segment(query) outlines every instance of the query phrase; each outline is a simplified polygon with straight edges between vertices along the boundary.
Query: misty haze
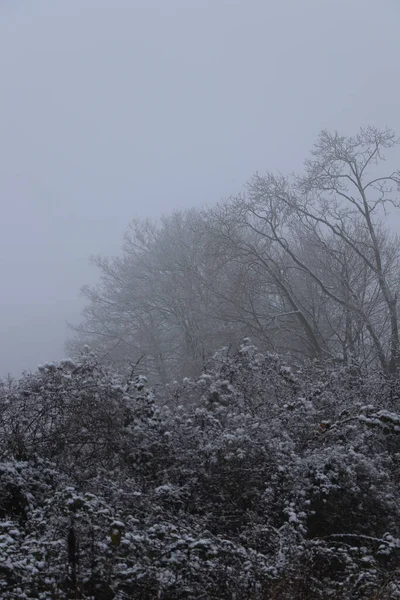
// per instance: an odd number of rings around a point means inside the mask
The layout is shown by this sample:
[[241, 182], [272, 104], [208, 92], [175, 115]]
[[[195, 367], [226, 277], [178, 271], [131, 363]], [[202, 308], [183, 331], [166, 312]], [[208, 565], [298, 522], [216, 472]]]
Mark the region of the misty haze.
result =
[[41, 0], [4, 2], [0, 2], [0, 188], [1, 208], [0, 262], [2, 278], [0, 309], [0, 599], [183, 600], [400, 599], [400, 121], [400, 4], [393, 0], [373, 1], [159, 0]]

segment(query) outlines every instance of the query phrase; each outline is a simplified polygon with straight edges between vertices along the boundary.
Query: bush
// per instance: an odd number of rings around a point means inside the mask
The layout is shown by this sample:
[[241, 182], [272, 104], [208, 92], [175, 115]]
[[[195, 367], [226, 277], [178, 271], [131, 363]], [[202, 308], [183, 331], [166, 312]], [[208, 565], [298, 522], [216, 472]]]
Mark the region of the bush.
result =
[[41, 367], [38, 372], [0, 385], [0, 593], [2, 598], [50, 599], [201, 598], [229, 599], [302, 598], [400, 598], [399, 565], [400, 548], [399, 533], [399, 422], [393, 399], [393, 387], [373, 373], [359, 373], [332, 365], [313, 362], [301, 367], [287, 365], [279, 356], [261, 354], [246, 341], [233, 357], [225, 349], [215, 355], [200, 378], [171, 385], [153, 395], [142, 378], [134, 374], [122, 381], [99, 364], [89, 351], [78, 364], [68, 361]]

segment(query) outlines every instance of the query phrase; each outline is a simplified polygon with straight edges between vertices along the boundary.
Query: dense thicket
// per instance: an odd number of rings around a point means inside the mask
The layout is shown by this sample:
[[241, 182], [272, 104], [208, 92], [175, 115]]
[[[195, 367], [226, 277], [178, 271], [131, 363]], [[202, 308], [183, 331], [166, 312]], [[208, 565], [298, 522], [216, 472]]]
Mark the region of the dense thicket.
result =
[[245, 599], [400, 598], [400, 489], [400, 416], [396, 411], [398, 386], [370, 371], [312, 361], [292, 369], [277, 355], [260, 353], [246, 340], [232, 356], [226, 348], [214, 355], [201, 377], [166, 386], [154, 395], [136, 374], [120, 381], [87, 351], [79, 363], [49, 364], [15, 382], [3, 382], [0, 391], [0, 595], [5, 600], [18, 598], [171, 599]]

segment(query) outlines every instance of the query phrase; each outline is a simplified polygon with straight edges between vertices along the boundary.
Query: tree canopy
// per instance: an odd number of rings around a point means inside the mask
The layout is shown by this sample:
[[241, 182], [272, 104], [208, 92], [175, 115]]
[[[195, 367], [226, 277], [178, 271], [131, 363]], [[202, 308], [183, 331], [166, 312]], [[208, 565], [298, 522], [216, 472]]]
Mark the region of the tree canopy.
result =
[[134, 222], [127, 233], [121, 257], [113, 259], [95, 258], [95, 264], [101, 269], [101, 282], [97, 287], [83, 289], [88, 301], [83, 319], [71, 348], [78, 348], [87, 342], [109, 361], [133, 363], [142, 358], [142, 367], [151, 381], [165, 383], [184, 376], [198, 375], [216, 348], [230, 344], [237, 349], [240, 339], [249, 334], [262, 350], [290, 354], [297, 358], [333, 359], [347, 364], [360, 363], [379, 369], [388, 376], [397, 374], [400, 368], [398, 311], [400, 239], [388, 226], [388, 214], [399, 209], [400, 171], [384, 173], [384, 152], [394, 148], [399, 142], [391, 130], [382, 131], [369, 127], [350, 138], [322, 131], [301, 175], [286, 176], [270, 173], [254, 175], [244, 193], [208, 210], [179, 212], [164, 218], [158, 223]]

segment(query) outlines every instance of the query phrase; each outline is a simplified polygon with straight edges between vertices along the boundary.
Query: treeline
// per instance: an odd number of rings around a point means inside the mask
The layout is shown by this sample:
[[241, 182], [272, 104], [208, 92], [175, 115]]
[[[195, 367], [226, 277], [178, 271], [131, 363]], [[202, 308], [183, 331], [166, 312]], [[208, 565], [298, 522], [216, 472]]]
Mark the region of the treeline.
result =
[[83, 290], [87, 300], [83, 321], [69, 347], [74, 359], [41, 366], [36, 373], [0, 382], [0, 597], [5, 600], [186, 600], [251, 600], [400, 599], [400, 361], [398, 308], [400, 239], [386, 225], [399, 206], [400, 172], [383, 172], [383, 152], [398, 144], [393, 132], [367, 128], [351, 139], [322, 132], [301, 176], [255, 175], [243, 194], [208, 210], [179, 212], [156, 223], [134, 222], [127, 233], [121, 257], [94, 259], [102, 274], [99, 286]]
[[249, 334], [261, 350], [289, 354], [296, 359], [334, 360], [342, 364], [368, 365], [390, 376], [398, 374], [400, 365], [398, 305], [400, 245], [398, 237], [387, 227], [398, 211], [400, 172], [384, 173], [383, 152], [396, 146], [397, 140], [393, 132], [368, 128], [349, 138], [325, 132], [321, 133], [301, 176], [257, 175], [247, 184], [245, 193], [208, 210], [179, 212], [164, 218], [158, 223], [134, 222], [125, 236], [122, 255], [113, 259], [100, 258], [93, 259], [102, 274], [98, 287], [83, 289], [87, 300], [83, 321], [68, 349], [78, 356], [82, 344], [89, 344], [106, 360], [123, 370], [139, 361], [152, 383], [164, 383], [185, 376], [198, 375], [215, 349], [224, 346], [236, 348], [243, 337]]

